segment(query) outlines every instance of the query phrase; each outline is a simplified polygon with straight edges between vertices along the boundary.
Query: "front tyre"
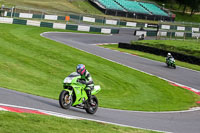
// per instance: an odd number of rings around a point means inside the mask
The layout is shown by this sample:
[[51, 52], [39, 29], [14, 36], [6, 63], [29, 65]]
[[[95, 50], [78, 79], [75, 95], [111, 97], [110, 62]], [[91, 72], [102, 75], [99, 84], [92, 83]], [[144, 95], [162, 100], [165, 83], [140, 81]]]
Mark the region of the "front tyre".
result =
[[92, 95], [91, 98], [91, 104], [87, 102], [87, 108], [85, 108], [86, 112], [90, 114], [92, 114], [96, 113], [96, 112], [98, 108], [98, 100], [96, 96]]
[[169, 62], [167, 60], [166, 63], [167, 67], [169, 67]]
[[175, 64], [173, 65], [174, 69], [176, 69], [176, 65]]
[[59, 99], [59, 103], [61, 107], [65, 109], [69, 109], [72, 103], [72, 97], [68, 94], [70, 93], [64, 90], [60, 93]]

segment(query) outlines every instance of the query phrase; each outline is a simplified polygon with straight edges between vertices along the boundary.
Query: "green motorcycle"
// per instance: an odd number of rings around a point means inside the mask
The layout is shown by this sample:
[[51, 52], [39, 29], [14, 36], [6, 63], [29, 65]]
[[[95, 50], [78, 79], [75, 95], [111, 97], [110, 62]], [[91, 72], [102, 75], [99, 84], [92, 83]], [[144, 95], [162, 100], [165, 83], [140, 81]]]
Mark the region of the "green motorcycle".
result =
[[176, 66], [174, 58], [170, 58], [167, 60], [166, 58], [166, 63], [168, 67], [172, 67], [172, 68], [176, 69]]
[[69, 109], [71, 106], [83, 109], [85, 109], [87, 113], [92, 114], [93, 114], [97, 111], [98, 107], [98, 100], [96, 96], [95, 96], [101, 89], [99, 85], [95, 85], [93, 90], [91, 92], [91, 103], [88, 102], [88, 97], [86, 91], [84, 90], [86, 86], [85, 84], [80, 83], [81, 77], [78, 73], [74, 72], [69, 75], [69, 76], [64, 79], [64, 86], [63, 84], [64, 89], [60, 94], [59, 99], [59, 103], [61, 107], [65, 109]]

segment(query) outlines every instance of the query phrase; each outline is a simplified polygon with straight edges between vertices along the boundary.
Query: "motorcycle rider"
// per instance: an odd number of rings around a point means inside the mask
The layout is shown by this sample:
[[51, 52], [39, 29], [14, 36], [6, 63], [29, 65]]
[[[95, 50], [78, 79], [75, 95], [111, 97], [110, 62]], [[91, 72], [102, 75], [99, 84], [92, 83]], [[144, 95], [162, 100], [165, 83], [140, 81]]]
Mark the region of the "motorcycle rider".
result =
[[77, 72], [77, 73], [81, 75], [81, 79], [79, 81], [80, 83], [85, 84], [86, 84], [85, 90], [87, 94], [88, 98], [90, 104], [93, 105], [91, 101], [91, 92], [94, 88], [94, 83], [92, 78], [89, 72], [86, 70], [85, 65], [81, 64], [78, 64], [76, 68]]
[[168, 53], [166, 58], [166, 62], [167, 62], [171, 59], [169, 58], [173, 58], [174, 57], [170, 54], [172, 53]]

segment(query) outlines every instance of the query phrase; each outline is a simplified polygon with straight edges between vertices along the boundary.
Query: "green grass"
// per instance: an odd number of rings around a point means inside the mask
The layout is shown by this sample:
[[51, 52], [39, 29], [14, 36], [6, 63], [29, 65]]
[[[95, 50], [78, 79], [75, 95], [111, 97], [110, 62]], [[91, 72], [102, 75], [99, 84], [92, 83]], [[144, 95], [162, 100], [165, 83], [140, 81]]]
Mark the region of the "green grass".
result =
[[[104, 45], [101, 47], [109, 48], [111, 49], [120, 51], [132, 54], [134, 54], [141, 57], [147, 58], [153, 60], [159, 61], [165, 63], [166, 59], [165, 61], [165, 57], [152, 54], [139, 51], [135, 50], [124, 49], [122, 48], [118, 48], [118, 44], [112, 44], [110, 45]], [[176, 65], [184, 67], [195, 70], [200, 71], [200, 66], [198, 65], [196, 65], [180, 61], [176, 60]]]
[[75, 71], [76, 65], [81, 63], [86, 65], [94, 80], [95, 84], [100, 84], [103, 90], [97, 95], [101, 107], [130, 110], [153, 111], [183, 110], [191, 107], [198, 106], [196, 103], [200, 98], [193, 93], [187, 90], [169, 85], [169, 83], [154, 76], [147, 75], [138, 71], [132, 69], [106, 60], [101, 58], [70, 47], [54, 41], [41, 37], [40, 34], [49, 31], [65, 31], [63, 30], [57, 30], [49, 28], [43, 28], [19, 25], [0, 24], [0, 82], [0, 87], [7, 88], [32, 94], [52, 98], [57, 100], [62, 89], [62, 82], [64, 78], [74, 71]]
[[73, 0], [72, 1], [68, 0], [61, 0], [57, 1], [53, 0], [30, 0], [26, 1], [22, 0], [1, 0], [0, 4], [3, 4], [9, 6], [26, 7], [28, 10], [28, 8], [32, 8], [39, 9], [45, 11], [43, 10], [48, 10], [54, 12], [54, 11], [59, 12], [57, 11], [64, 12], [73, 12], [85, 14], [96, 14], [103, 15], [103, 13], [90, 4], [88, 1], [76, 0], [75, 1]]
[[84, 13], [91, 14], [98, 14], [103, 15], [103, 13], [99, 10], [97, 9], [93, 6], [87, 1], [80, 0], [77, 0], [70, 2], [75, 6], [82, 10]]
[[188, 41], [186, 40], [187, 41], [179, 40], [144, 40], [142, 41], [138, 41], [134, 42], [133, 40], [132, 44], [135, 44], [148, 46], [161, 49], [166, 50], [167, 50], [180, 53], [193, 56], [200, 57], [200, 43], [195, 40]]
[[[184, 6], [182, 5], [179, 9], [179, 4], [174, 1], [164, 1], [166, 2], [155, 0], [150, 0], [148, 1], [153, 1], [158, 4], [159, 4], [161, 8], [163, 3], [165, 4], [165, 8], [169, 9], [172, 13], [176, 14], [176, 16], [175, 21], [184, 22], [191, 22], [200, 23], [200, 15], [198, 14], [197, 14], [190, 16], [191, 9], [188, 7], [186, 8], [186, 12], [188, 12], [184, 14], [182, 13], [183, 11]], [[190, 25], [191, 27], [191, 24]]]
[[45, 133], [49, 132], [54, 133], [54, 132], [59, 133], [67, 132], [68, 133], [96, 133], [109, 133], [113, 132], [118, 133], [156, 133], [155, 131], [151, 131], [139, 129], [124, 127], [116, 126], [114, 125], [95, 122], [83, 120], [65, 119], [52, 116], [39, 115], [33, 114], [21, 113], [17, 113], [2, 111], [0, 111], [0, 120], [1, 118], [0, 125], [0, 132], [3, 133]]

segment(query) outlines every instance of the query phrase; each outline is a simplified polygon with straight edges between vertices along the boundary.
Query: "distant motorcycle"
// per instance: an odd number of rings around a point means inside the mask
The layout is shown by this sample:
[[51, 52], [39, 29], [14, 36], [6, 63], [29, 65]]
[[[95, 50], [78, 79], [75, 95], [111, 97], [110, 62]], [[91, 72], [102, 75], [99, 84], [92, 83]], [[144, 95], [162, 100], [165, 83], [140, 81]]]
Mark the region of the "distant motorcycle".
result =
[[138, 40], [144, 40], [145, 37], [143, 33], [141, 36], [139, 36]]
[[81, 83], [80, 81], [81, 76], [78, 73], [74, 72], [69, 75], [69, 76], [64, 79], [64, 89], [60, 94], [59, 99], [59, 103], [61, 107], [65, 109], [69, 109], [71, 106], [83, 109], [85, 109], [87, 113], [92, 114], [93, 114], [97, 111], [98, 107], [98, 100], [95, 94], [97, 94], [101, 89], [99, 85], [95, 85], [93, 90], [91, 92], [91, 103], [88, 102], [88, 97], [86, 91], [84, 90], [86, 86], [86, 85]]
[[174, 58], [170, 58], [167, 60], [166, 58], [166, 63], [168, 67], [172, 67], [172, 68], [176, 69], [175, 59]]

